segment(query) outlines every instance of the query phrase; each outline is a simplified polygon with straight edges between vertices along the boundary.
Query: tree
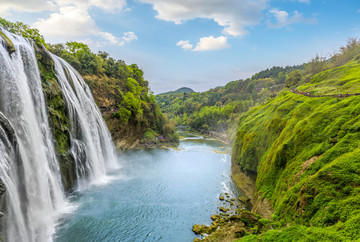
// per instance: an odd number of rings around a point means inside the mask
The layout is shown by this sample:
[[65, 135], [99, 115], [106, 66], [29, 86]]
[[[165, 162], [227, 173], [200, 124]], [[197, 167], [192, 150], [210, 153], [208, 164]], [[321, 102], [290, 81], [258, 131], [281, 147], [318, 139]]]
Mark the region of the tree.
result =
[[300, 71], [299, 70], [295, 70], [290, 73], [289, 74], [285, 82], [286, 87], [292, 87], [299, 83], [301, 80], [302, 76]]

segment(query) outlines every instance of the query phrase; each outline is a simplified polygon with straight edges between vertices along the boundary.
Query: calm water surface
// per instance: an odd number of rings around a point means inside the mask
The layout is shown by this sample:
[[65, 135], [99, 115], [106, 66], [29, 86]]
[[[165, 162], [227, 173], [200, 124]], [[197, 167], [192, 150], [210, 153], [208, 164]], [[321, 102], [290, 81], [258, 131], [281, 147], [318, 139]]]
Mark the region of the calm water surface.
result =
[[197, 236], [191, 231], [193, 224], [211, 224], [210, 215], [218, 213], [218, 206], [224, 206], [223, 202], [219, 201], [219, 195], [227, 192], [235, 198], [240, 195], [230, 177], [230, 148], [216, 141], [195, 137], [182, 140], [178, 150], [171, 149], [167, 150], [158, 149], [143, 151], [133, 151], [123, 152], [118, 155], [118, 160], [122, 168], [110, 174], [108, 182], [101, 185], [95, 185], [84, 191], [74, 193], [70, 199], [70, 204], [77, 209], [61, 217], [54, 239], [56, 242], [84, 241], [191, 241]]

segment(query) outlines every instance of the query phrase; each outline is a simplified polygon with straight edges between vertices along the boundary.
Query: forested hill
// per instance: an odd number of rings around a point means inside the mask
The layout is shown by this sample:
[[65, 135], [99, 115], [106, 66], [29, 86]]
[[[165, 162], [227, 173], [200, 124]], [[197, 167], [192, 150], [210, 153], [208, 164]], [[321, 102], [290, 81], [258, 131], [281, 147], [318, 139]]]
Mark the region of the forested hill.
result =
[[157, 94], [160, 95], [170, 95], [177, 94], [192, 93], [195, 91], [188, 87], [183, 87], [181, 88], [180, 88], [174, 91], [171, 91], [163, 93]]
[[76, 69], [82, 76], [89, 86], [96, 102], [99, 107], [108, 126], [116, 145], [121, 148], [125, 148], [154, 143], [156, 135], [163, 135], [169, 137], [169, 141], [177, 143], [177, 139], [174, 129], [168, 122], [165, 116], [162, 114], [154, 96], [148, 86], [148, 82], [143, 77], [143, 72], [136, 64], [128, 65], [123, 61], [113, 59], [108, 53], [100, 51], [96, 54], [91, 51], [89, 47], [85, 44], [77, 42], [68, 42], [64, 44], [47, 44], [44, 39], [40, 34], [38, 30], [31, 28], [27, 25], [19, 22], [13, 23], [0, 18], [0, 26], [12, 32], [34, 40], [40, 45], [42, 45], [54, 54], [64, 59]]
[[166, 113], [171, 121], [177, 125], [184, 126], [188, 126], [191, 130], [208, 134], [216, 133], [217, 134], [223, 134], [228, 133], [228, 137], [235, 130], [238, 119], [241, 113], [245, 112], [251, 107], [262, 102], [267, 99], [277, 94], [277, 92], [284, 88], [287, 79], [294, 70], [300, 70], [304, 69], [304, 64], [299, 66], [275, 67], [263, 71], [256, 74], [251, 78], [229, 82], [223, 87], [219, 87], [211, 89], [205, 92], [195, 93], [181, 93], [171, 92], [156, 95], [156, 99], [161, 107], [162, 112]]

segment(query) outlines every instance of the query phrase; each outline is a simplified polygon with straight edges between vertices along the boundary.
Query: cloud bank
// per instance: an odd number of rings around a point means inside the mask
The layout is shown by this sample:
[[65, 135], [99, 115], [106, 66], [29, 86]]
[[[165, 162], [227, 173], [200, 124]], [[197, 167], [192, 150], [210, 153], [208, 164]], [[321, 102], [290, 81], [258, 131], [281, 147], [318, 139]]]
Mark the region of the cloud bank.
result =
[[180, 24], [189, 20], [200, 18], [210, 19], [215, 21], [219, 25], [223, 27], [223, 34], [234, 36], [242, 36], [248, 33], [246, 27], [253, 25], [258, 24], [262, 18], [262, 12], [266, 7], [268, 0], [199, 0], [195, 1], [173, 0], [140, 0], [141, 2], [151, 4], [157, 13], [156, 18], [167, 21], [171, 21], [177, 24]]
[[126, 5], [126, 0], [54, 0], [50, 1], [46, 0], [0, 0], [0, 14], [6, 16], [12, 12], [38, 12], [49, 11], [51, 12], [47, 18], [38, 19], [32, 26], [40, 30], [40, 32], [53, 41], [57, 40], [57, 42], [71, 39], [72, 40], [80, 40], [84, 41], [84, 38], [98, 38], [104, 42], [110, 44], [122, 46], [123, 45], [137, 39], [135, 32], [127, 32], [121, 37], [116, 37], [110, 33], [101, 31], [89, 14], [89, 9], [95, 7], [104, 10], [105, 12], [114, 13], [123, 10]]

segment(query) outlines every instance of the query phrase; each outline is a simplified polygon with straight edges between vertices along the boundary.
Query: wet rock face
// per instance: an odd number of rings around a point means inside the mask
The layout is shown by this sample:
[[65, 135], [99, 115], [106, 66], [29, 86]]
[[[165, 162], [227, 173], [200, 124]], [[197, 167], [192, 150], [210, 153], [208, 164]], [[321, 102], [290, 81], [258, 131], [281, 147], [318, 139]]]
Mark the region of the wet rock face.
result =
[[[10, 153], [13, 149], [14, 152], [17, 148], [17, 142], [14, 129], [12, 127], [10, 123], [4, 115], [0, 112], [0, 142], [1, 142], [6, 145], [5, 146], [5, 150]], [[3, 181], [0, 179], [0, 241], [4, 241], [5, 235], [5, 227], [6, 203], [6, 190], [7, 190], [5, 185]]]
[[43, 90], [47, 105], [49, 120], [49, 124], [52, 130], [55, 143], [56, 152], [58, 157], [62, 180], [63, 185], [66, 192], [72, 192], [77, 180], [75, 164], [74, 163], [74, 158], [71, 153], [70, 131], [70, 124], [68, 111], [66, 107], [61, 89], [57, 81], [54, 68], [54, 62], [44, 46], [35, 45], [35, 50], [41, 77]]
[[4, 41], [3, 43], [7, 49], [10, 55], [15, 52], [15, 48], [13, 44], [9, 38], [1, 31], [1, 28], [0, 30], [0, 36]]
[[0, 126], [5, 133], [4, 136], [0, 135], [0, 139], [4, 140], [5, 139], [9, 140], [12, 144], [16, 144], [16, 139], [15, 132], [12, 127], [11, 125], [5, 116], [0, 112]]

